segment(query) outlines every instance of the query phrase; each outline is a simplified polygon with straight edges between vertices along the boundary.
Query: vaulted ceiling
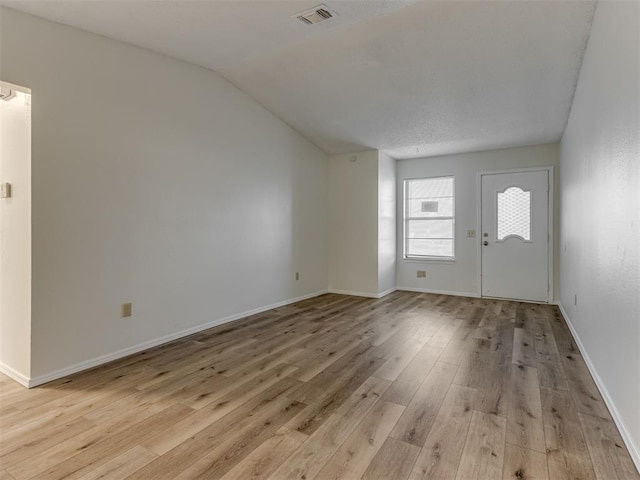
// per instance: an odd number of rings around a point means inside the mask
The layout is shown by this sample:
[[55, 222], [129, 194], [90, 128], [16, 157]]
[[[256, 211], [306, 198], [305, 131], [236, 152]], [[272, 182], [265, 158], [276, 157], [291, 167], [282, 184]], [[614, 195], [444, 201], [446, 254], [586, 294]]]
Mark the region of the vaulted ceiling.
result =
[[217, 71], [328, 153], [343, 153], [370, 148], [383, 150], [395, 158], [404, 158], [545, 143], [559, 140], [566, 125], [595, 6], [595, 1], [533, 0], [483, 1], [379, 0], [327, 0], [322, 2], [339, 15], [316, 25], [306, 25], [291, 16], [317, 5], [323, 1], [161, 0], [31, 1], [2, 1], [6, 6], [172, 56]]

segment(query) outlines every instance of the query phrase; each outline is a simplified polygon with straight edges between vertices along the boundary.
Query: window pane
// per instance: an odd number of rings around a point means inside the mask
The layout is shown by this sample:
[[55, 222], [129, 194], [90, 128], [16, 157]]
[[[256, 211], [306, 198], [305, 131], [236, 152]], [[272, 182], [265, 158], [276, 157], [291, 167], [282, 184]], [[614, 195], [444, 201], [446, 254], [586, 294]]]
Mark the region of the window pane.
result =
[[409, 181], [409, 198], [420, 198], [443, 197], [449, 197], [453, 196], [453, 178], [449, 177], [440, 178], [418, 179]]
[[406, 254], [409, 256], [436, 256], [453, 257], [453, 239], [409, 239], [407, 242], [407, 250]]
[[531, 212], [531, 192], [523, 190], [517, 187], [511, 187], [502, 192], [497, 192], [497, 240], [503, 240], [509, 236], [517, 236], [526, 241], [530, 241], [531, 220], [530, 216]]
[[409, 220], [406, 233], [408, 238], [415, 238], [434, 239], [438, 238], [453, 239], [453, 220]]
[[[429, 198], [421, 198], [409, 199], [408, 204], [408, 216], [412, 218], [421, 218], [453, 216], [453, 197], [441, 197], [435, 198], [431, 197]], [[436, 202], [435, 209], [429, 207], [434, 207], [433, 202]]]

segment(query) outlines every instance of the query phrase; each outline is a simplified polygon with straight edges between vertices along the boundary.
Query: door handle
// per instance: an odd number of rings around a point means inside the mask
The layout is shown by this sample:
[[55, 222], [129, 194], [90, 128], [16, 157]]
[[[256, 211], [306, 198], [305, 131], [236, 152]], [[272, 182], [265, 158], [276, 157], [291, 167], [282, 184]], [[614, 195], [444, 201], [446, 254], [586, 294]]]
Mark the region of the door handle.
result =
[[488, 246], [489, 244], [489, 242], [488, 241], [484, 241], [483, 244], [484, 246]]

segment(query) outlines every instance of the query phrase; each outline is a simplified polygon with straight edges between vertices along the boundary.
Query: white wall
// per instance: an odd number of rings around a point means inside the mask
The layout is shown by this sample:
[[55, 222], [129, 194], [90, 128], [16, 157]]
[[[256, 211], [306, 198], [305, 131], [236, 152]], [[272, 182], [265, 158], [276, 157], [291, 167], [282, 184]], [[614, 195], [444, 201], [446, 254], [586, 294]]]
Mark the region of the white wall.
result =
[[30, 95], [18, 91], [14, 97], [6, 101], [0, 100], [0, 183], [12, 183], [12, 197], [0, 199], [0, 369], [24, 382], [30, 377], [31, 305], [31, 118]]
[[640, 469], [640, 52], [640, 2], [604, 2], [598, 4], [580, 75], [569, 121], [561, 143], [561, 303], [582, 345], [583, 352]]
[[378, 152], [378, 294], [382, 294], [396, 289], [396, 259], [397, 255], [396, 248], [396, 161], [382, 152]]
[[339, 293], [373, 297], [380, 297], [395, 290], [396, 250], [396, 161], [376, 149], [350, 154], [329, 156], [329, 291]]
[[373, 150], [351, 154], [329, 156], [329, 230], [328, 241], [329, 263], [329, 291], [369, 296], [377, 296], [378, 292], [378, 151]]
[[[211, 322], [327, 289], [327, 156], [239, 90], [211, 71], [62, 25], [2, 9], [1, 26], [2, 79], [33, 89], [33, 236], [32, 377], [43, 377], [118, 351], [197, 328]], [[121, 303], [133, 301], [133, 318], [119, 318]]]
[[[475, 238], [466, 237], [468, 230], [477, 228], [477, 172], [543, 166], [554, 166], [557, 178], [559, 150], [558, 143], [538, 146], [516, 148], [398, 161], [397, 170], [397, 178], [398, 204], [397, 208], [398, 228], [398, 239], [397, 280], [399, 289], [406, 289], [459, 294], [473, 296], [479, 295], [477, 254], [478, 231]], [[403, 225], [403, 183], [405, 179], [430, 177], [455, 176], [455, 262], [408, 260], [403, 259], [402, 243]], [[557, 254], [554, 269], [554, 296], [557, 296]], [[426, 278], [417, 278], [416, 274], [417, 270], [426, 270]], [[558, 217], [556, 207], [554, 231], [557, 231]], [[556, 235], [554, 246], [556, 253], [558, 243]], [[557, 180], [554, 195], [558, 198]]]

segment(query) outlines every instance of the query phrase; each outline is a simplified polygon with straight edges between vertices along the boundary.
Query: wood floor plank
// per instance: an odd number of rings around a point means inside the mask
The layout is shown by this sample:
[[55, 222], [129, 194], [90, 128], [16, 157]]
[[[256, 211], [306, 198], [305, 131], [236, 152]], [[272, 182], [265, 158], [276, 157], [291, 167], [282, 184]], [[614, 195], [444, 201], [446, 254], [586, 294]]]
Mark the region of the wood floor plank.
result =
[[[303, 363], [299, 371], [294, 376], [302, 381], [307, 382], [331, 366], [337, 361], [341, 359], [347, 354], [360, 346], [364, 342], [360, 336], [353, 338], [347, 338], [347, 341], [338, 343], [334, 348], [328, 348], [327, 350]], [[304, 355], [304, 350], [301, 354]]]
[[444, 300], [439, 306], [441, 312], [448, 313], [452, 313], [461, 307], [464, 308], [464, 301], [465, 301], [464, 297], [454, 296], [445, 296]]
[[382, 445], [405, 408], [404, 406], [383, 401], [378, 401], [367, 415], [337, 451], [329, 460], [315, 478], [317, 480], [348, 480], [361, 477], [364, 473]]
[[112, 417], [104, 419], [93, 428], [69, 440], [60, 443], [37, 455], [7, 468], [17, 480], [29, 479], [54, 467], [59, 464], [88, 450], [93, 450], [102, 440], [113, 437], [131, 428], [136, 428], [144, 420], [156, 415], [168, 407], [163, 404], [157, 404], [147, 401], [143, 398], [134, 405], [128, 405], [122, 410], [114, 413]]
[[476, 390], [452, 384], [433, 424], [411, 474], [410, 480], [421, 480], [438, 479], [443, 480], [455, 478], [464, 443], [462, 439], [466, 438], [472, 416], [472, 409], [475, 402], [474, 398], [476, 394]]
[[127, 450], [127, 445], [136, 444], [145, 439], [165, 430], [193, 412], [190, 408], [177, 404], [166, 409], [151, 417], [139, 423], [133, 428], [99, 441], [91, 449], [87, 449], [64, 461], [50, 469], [35, 476], [34, 479], [41, 480], [48, 480], [64, 478], [69, 480], [76, 479], [107, 462], [114, 457]]
[[72, 439], [54, 446], [38, 454], [37, 456], [26, 459], [21, 462], [7, 468], [15, 480], [25, 480], [33, 478], [34, 476], [47, 470], [67, 459], [72, 457], [82, 452], [86, 442], [81, 439]]
[[549, 480], [549, 475], [546, 458], [543, 453], [513, 445], [507, 443], [505, 446], [505, 457], [502, 480], [520, 480], [524, 479], [531, 480]]
[[513, 351], [512, 362], [518, 365], [523, 365], [531, 367], [535, 367], [537, 366], [535, 349], [533, 336], [525, 328], [515, 328], [514, 332]]
[[[270, 427], [276, 429], [271, 420], [275, 417], [284, 422], [305, 405], [289, 399], [283, 395], [285, 389], [274, 386], [263, 394], [254, 402], [242, 410], [238, 410], [201, 430], [161, 456], [128, 478], [133, 479], [175, 480], [181, 477], [195, 478], [211, 467], [218, 467], [218, 461], [223, 460], [225, 451], [230, 451], [230, 458], [238, 462], [245, 457], [233, 455], [236, 449], [240, 448], [254, 435], [260, 434]], [[226, 463], [219, 477], [235, 465]]]
[[234, 362], [230, 364], [221, 364], [224, 369], [223, 375], [230, 377], [236, 374], [242, 375], [242, 372], [252, 372], [257, 370], [264, 371], [272, 366], [286, 361], [297, 352], [297, 345], [306, 339], [311, 337], [311, 334], [307, 333], [299, 336], [294, 336], [287, 340], [279, 339], [279, 342], [267, 349], [256, 352], [250, 358], [246, 358], [244, 361]]
[[92, 428], [95, 424], [83, 417], [79, 417], [70, 421], [47, 430], [47, 435], [40, 436], [34, 439], [32, 432], [27, 432], [18, 438], [6, 438], [3, 434], [1, 445], [0, 465], [6, 468], [37, 455], [41, 452], [57, 444], [72, 438]]
[[130, 450], [120, 455], [96, 469], [80, 477], [80, 480], [119, 480], [130, 475], [154, 460], [158, 456], [139, 446], [135, 446]]
[[383, 398], [384, 400], [403, 405], [407, 405], [424, 380], [438, 360], [441, 353], [442, 349], [425, 345], [422, 348], [394, 381], [385, 394]]
[[383, 394], [391, 382], [371, 377], [346, 400], [342, 406], [311, 435], [308, 440], [287, 459], [269, 478], [276, 480], [282, 480], [306, 478], [313, 478], [349, 436]]
[[267, 410], [267, 415], [260, 414], [257, 418], [248, 422], [248, 429], [240, 428], [236, 425], [234, 429], [226, 434], [220, 444], [214, 448], [209, 447], [207, 453], [176, 475], [167, 478], [190, 480], [194, 478], [203, 479], [220, 478], [262, 444], [274, 435], [287, 421], [305, 406], [299, 402], [283, 397], [273, 404], [273, 411]]
[[549, 325], [553, 333], [554, 339], [561, 357], [568, 355], [580, 353], [568, 327], [565, 322], [559, 309], [551, 307], [552, 308], [547, 307], [544, 310]]
[[466, 347], [465, 351], [455, 378], [454, 383], [472, 388], [480, 388], [489, 386], [491, 381], [491, 349], [490, 351], [491, 344], [490, 340], [472, 338]]
[[308, 436], [282, 427], [276, 434], [264, 442], [222, 477], [223, 480], [250, 480], [265, 479], [308, 438]]
[[623, 442], [612, 420], [580, 413], [579, 417], [596, 474], [597, 480], [636, 480], [640, 477], [624, 446]]
[[389, 437], [382, 446], [361, 478], [364, 480], [381, 480], [386, 479], [403, 480], [407, 479], [420, 452], [420, 448], [393, 438]]
[[411, 322], [417, 326], [417, 330], [415, 336], [416, 339], [429, 341], [449, 320], [449, 318], [429, 308], [427, 304], [419, 303], [406, 314], [410, 322]]
[[497, 479], [502, 477], [504, 460], [504, 451], [506, 428], [506, 419], [499, 416], [486, 414], [474, 410], [456, 476], [456, 480], [472, 480]]
[[493, 415], [506, 416], [508, 408], [508, 397], [510, 378], [513, 329], [508, 326], [497, 330], [496, 338], [488, 339], [471, 339], [468, 349], [464, 356], [454, 382], [460, 385], [475, 388], [478, 392], [474, 409]]
[[[288, 373], [296, 368], [284, 365], [279, 368], [267, 372], [263, 375], [256, 378], [255, 382], [242, 384], [239, 388], [230, 392], [225, 396], [194, 413], [175, 425], [171, 431], [162, 432], [142, 443], [145, 448], [158, 455], [162, 455], [235, 410], [246, 404], [245, 409], [252, 409], [257, 399], [261, 399], [263, 392], [266, 398], [277, 392], [282, 392], [287, 389], [294, 388], [299, 383], [292, 379], [282, 380]], [[249, 403], [251, 399], [254, 403]]]
[[181, 351], [177, 351], [175, 355], [167, 355], [161, 358], [163, 363], [155, 362], [152, 366], [157, 370], [157, 374], [145, 382], [140, 382], [136, 388], [143, 390], [147, 389], [161, 383], [169, 381], [202, 371], [207, 368], [215, 369], [216, 364], [226, 358], [235, 357], [241, 352], [247, 349], [256, 348], [259, 342], [252, 338], [239, 338], [232, 341], [226, 342], [213, 347], [208, 344], [200, 344], [193, 342], [194, 347]]
[[595, 480], [595, 475], [576, 409], [569, 391], [559, 391], [548, 389], [542, 389], [542, 404], [547, 460], [551, 478], [565, 478], [573, 480]]
[[152, 395], [151, 392], [142, 392], [134, 390], [132, 391], [123, 391], [119, 399], [115, 400], [108, 404], [103, 406], [97, 406], [91, 411], [82, 416], [97, 425], [108, 424], [113, 424], [115, 419], [119, 418], [124, 414], [130, 415], [131, 413], [135, 413], [140, 417], [144, 418], [144, 412], [150, 412], [156, 413], [162, 409], [176, 402], [164, 403], [162, 395]]
[[540, 392], [536, 368], [513, 364], [511, 370], [511, 379], [509, 397], [509, 406], [507, 418], [507, 426], [506, 441], [511, 444], [545, 453], [544, 429], [543, 425]]
[[370, 352], [372, 348], [370, 343], [366, 342], [362, 345], [356, 346], [334, 363], [304, 383], [304, 384], [296, 393], [298, 399], [303, 402], [307, 402], [316, 396], [318, 391], [327, 391], [336, 385], [341, 385], [347, 382], [357, 374], [364, 377], [363, 380], [369, 376], [384, 363], [383, 359], [377, 359], [370, 356]]
[[460, 365], [466, 353], [469, 349], [472, 340], [476, 330], [472, 328], [463, 326], [457, 329], [454, 335], [442, 352], [439, 360], [449, 363]]
[[561, 361], [559, 352], [553, 336], [553, 332], [545, 316], [536, 320], [535, 335], [535, 339], [536, 357], [540, 386], [557, 390], [569, 390], [569, 388]]
[[383, 359], [357, 355], [340, 370], [327, 370], [322, 373], [331, 372], [326, 377], [319, 379], [316, 385], [311, 381], [291, 393], [291, 397], [309, 405], [286, 426], [289, 428], [310, 435], [318, 429], [326, 419], [330, 418], [333, 412], [337, 410], [350, 396], [370, 378], [372, 374], [382, 363]]
[[537, 366], [540, 385], [541, 387], [568, 391], [569, 387], [559, 354], [551, 352], [545, 353], [537, 353]]
[[491, 305], [491, 303], [481, 299], [479, 304], [475, 303], [479, 299], [467, 299], [461, 303], [462, 309], [458, 317], [463, 321], [462, 326], [464, 327], [477, 328], [487, 312], [487, 305]]
[[[41, 402], [39, 406], [32, 408], [28, 408], [3, 420], [1, 425], [3, 434], [21, 434], [25, 431], [36, 428], [41, 429], [50, 429], [69, 421], [69, 420], [101, 407], [119, 399], [122, 395], [122, 391], [130, 392], [132, 388], [131, 383], [139, 380], [144, 374], [139, 371], [125, 379], [124, 377], [108, 379], [90, 387], [82, 387], [79, 391], [59, 397], [51, 402]], [[108, 389], [106, 385], [112, 383], [112, 388]]]
[[563, 367], [570, 387], [570, 391], [576, 406], [580, 412], [590, 415], [598, 416], [602, 418], [610, 418], [609, 412], [581, 355], [574, 353], [566, 355], [562, 359]]
[[404, 315], [396, 319], [398, 325], [386, 340], [376, 345], [372, 343], [374, 347], [371, 351], [371, 355], [385, 360], [389, 359], [394, 355], [402, 350], [408, 341], [414, 340], [424, 344], [424, 339], [422, 339], [418, 332], [419, 328], [417, 324], [409, 319]]
[[414, 396], [389, 436], [394, 438], [419, 447], [423, 446], [426, 439], [458, 368], [456, 365], [438, 362], [433, 368]]
[[207, 407], [233, 392], [240, 389], [242, 390], [251, 389], [257, 384], [263, 383], [267, 378], [280, 377], [285, 376], [296, 371], [296, 368], [285, 364], [287, 363], [278, 364], [274, 362], [270, 362], [268, 368], [256, 369], [242, 373], [233, 377], [228, 377], [220, 375], [193, 391], [188, 392], [190, 395], [186, 398], [180, 398], [180, 402], [197, 410]]
[[452, 320], [444, 322], [440, 329], [439, 329], [428, 342], [428, 345], [432, 347], [439, 347], [443, 348], [447, 346], [454, 336], [456, 332], [461, 326], [463, 324], [463, 320], [457, 319], [452, 319]]
[[373, 375], [380, 378], [392, 381], [396, 380], [400, 374], [415, 357], [424, 345], [424, 342], [418, 342], [409, 340], [399, 351], [382, 365]]

